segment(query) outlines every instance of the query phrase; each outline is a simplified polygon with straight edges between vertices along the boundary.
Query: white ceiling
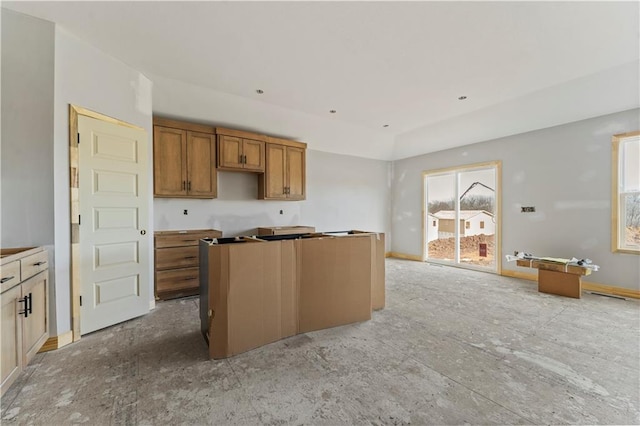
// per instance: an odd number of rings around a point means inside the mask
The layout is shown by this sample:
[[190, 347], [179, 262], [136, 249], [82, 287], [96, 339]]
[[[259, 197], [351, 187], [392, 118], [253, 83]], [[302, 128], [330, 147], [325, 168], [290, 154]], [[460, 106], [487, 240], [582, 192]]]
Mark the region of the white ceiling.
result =
[[143, 73], [322, 117], [387, 135], [387, 159], [410, 156], [640, 106], [638, 91], [639, 31], [640, 2], [225, 2], [4, 2], [2, 6], [57, 23], [79, 37]]

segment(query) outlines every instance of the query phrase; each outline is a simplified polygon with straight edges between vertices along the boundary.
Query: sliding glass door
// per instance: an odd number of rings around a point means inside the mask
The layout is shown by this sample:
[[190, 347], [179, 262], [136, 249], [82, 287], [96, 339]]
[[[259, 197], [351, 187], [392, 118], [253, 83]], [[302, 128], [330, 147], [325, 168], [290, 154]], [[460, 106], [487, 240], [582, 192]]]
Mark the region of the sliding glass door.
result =
[[424, 224], [425, 236], [424, 259], [429, 261], [498, 272], [499, 262], [499, 199], [500, 162], [493, 162], [442, 170], [424, 172], [425, 213]]

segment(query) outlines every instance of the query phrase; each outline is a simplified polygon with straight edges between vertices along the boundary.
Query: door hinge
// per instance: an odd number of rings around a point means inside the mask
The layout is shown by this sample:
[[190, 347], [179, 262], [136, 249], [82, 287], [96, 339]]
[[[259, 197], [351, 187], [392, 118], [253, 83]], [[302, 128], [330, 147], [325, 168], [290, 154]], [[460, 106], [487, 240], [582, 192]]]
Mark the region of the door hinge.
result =
[[80, 306], [82, 306], [82, 297], [80, 294]]
[[80, 133], [77, 133], [77, 143], [79, 146], [80, 142]]
[[78, 218], [78, 225], [82, 224], [81, 223], [81, 215], [79, 215]]

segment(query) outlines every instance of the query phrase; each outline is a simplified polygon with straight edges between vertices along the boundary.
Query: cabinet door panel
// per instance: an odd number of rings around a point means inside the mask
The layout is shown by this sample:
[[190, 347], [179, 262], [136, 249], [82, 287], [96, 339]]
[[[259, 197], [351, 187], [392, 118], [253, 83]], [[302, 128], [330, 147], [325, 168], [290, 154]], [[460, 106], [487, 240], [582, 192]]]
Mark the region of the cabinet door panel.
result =
[[154, 126], [154, 195], [159, 196], [183, 196], [187, 195], [186, 184], [187, 179], [186, 170], [186, 132], [177, 129]]
[[223, 168], [242, 169], [243, 165], [241, 161], [242, 149], [242, 139], [238, 137], [223, 135], [218, 136], [218, 167]]
[[289, 199], [301, 200], [305, 199], [305, 150], [294, 147], [287, 147], [286, 151], [287, 167], [287, 186], [289, 189], [287, 195]]
[[28, 316], [23, 318], [23, 361], [25, 366], [31, 360], [48, 338], [48, 325], [47, 321], [48, 297], [47, 287], [48, 277], [48, 271], [44, 271], [22, 283], [22, 297], [30, 296], [31, 300], [30, 302], [31, 310]]
[[192, 196], [216, 198], [217, 193], [217, 182], [215, 166], [215, 140], [213, 135], [193, 132], [187, 132], [187, 161], [188, 166], [187, 189], [188, 194]]
[[285, 166], [286, 160], [286, 149], [284, 145], [271, 144], [267, 144], [266, 154], [267, 160], [267, 169], [265, 173], [266, 186], [265, 191], [265, 198], [286, 198], [284, 191], [286, 184]]
[[248, 139], [243, 139], [244, 170], [261, 171], [265, 171], [265, 143], [261, 141], [250, 140]]
[[22, 325], [22, 317], [17, 313], [24, 305], [18, 302], [21, 296], [21, 286], [18, 285], [0, 295], [1, 353], [0, 365], [1, 371], [1, 378], [0, 393], [3, 394], [15, 380], [18, 376], [21, 370], [22, 360], [22, 347], [21, 343]]

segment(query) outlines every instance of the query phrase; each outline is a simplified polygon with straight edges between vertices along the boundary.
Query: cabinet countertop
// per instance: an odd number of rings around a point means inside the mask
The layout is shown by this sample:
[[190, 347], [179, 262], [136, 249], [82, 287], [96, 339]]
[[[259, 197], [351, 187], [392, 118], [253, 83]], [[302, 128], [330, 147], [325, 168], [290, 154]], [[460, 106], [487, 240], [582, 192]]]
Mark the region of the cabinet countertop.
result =
[[9, 248], [4, 248], [0, 249], [0, 266], [14, 261], [33, 254], [43, 251], [44, 247], [41, 246], [37, 247], [31, 247]]

